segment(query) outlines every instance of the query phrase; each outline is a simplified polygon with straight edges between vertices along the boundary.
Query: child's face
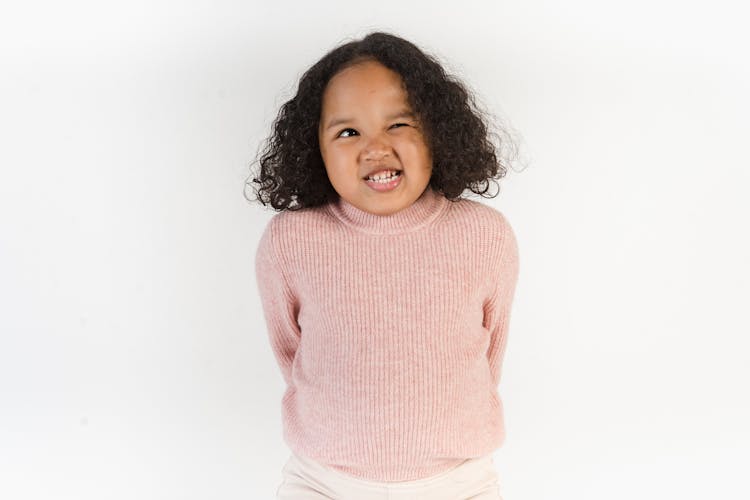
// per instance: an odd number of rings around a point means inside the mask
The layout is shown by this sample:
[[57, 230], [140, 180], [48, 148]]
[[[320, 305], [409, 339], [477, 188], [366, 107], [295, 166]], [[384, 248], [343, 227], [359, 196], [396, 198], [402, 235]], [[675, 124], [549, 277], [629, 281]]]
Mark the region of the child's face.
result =
[[[399, 75], [379, 63], [368, 61], [348, 68], [336, 74], [329, 82], [324, 92], [318, 134], [321, 153], [330, 182], [343, 199], [360, 209], [378, 215], [389, 215], [409, 206], [423, 193], [428, 184], [432, 171], [432, 157], [420, 124], [415, 116], [404, 116], [401, 112], [413, 113]], [[385, 169], [401, 170], [396, 187], [389, 190], [378, 190], [365, 180], [366, 175]]]

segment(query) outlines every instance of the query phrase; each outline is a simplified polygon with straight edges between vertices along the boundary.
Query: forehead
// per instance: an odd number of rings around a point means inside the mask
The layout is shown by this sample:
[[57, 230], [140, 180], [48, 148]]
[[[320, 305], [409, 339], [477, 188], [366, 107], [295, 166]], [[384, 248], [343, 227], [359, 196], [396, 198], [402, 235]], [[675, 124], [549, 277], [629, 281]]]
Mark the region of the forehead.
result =
[[339, 108], [349, 109], [367, 102], [373, 102], [385, 105], [391, 103], [395, 105], [404, 105], [407, 100], [407, 94], [400, 75], [377, 62], [367, 61], [347, 68], [334, 75], [329, 82], [323, 94], [323, 107], [322, 112], [332, 112]]

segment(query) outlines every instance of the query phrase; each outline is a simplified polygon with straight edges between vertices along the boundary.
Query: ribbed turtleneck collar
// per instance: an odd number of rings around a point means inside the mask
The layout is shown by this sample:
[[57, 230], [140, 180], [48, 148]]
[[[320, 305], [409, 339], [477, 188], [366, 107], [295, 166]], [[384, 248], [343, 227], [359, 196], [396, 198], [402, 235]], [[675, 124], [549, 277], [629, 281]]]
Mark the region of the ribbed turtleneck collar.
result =
[[428, 186], [422, 194], [413, 204], [393, 214], [384, 216], [370, 213], [360, 209], [340, 197], [329, 205], [330, 211], [344, 223], [363, 232], [373, 234], [391, 234], [412, 231], [428, 225], [439, 216], [449, 202], [445, 197]]

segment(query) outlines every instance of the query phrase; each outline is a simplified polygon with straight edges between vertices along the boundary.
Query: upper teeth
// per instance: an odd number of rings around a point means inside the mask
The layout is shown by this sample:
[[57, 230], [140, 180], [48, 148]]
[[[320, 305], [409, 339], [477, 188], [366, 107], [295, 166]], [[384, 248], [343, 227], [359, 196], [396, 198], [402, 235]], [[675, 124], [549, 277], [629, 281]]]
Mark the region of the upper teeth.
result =
[[368, 179], [375, 180], [380, 180], [388, 178], [396, 174], [396, 171], [385, 171], [385, 173], [379, 173], [368, 177]]

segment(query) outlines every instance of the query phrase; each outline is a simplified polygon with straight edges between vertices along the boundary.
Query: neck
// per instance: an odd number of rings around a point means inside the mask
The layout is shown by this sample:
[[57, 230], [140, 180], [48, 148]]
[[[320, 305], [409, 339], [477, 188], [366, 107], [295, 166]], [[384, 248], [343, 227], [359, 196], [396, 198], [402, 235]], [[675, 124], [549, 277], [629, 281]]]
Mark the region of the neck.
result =
[[329, 205], [330, 211], [344, 223], [360, 231], [372, 234], [390, 234], [406, 232], [418, 229], [433, 222], [446, 206], [448, 202], [444, 195], [435, 191], [428, 185], [425, 190], [416, 201], [404, 209], [389, 215], [378, 215], [363, 210], [353, 205], [340, 197]]

